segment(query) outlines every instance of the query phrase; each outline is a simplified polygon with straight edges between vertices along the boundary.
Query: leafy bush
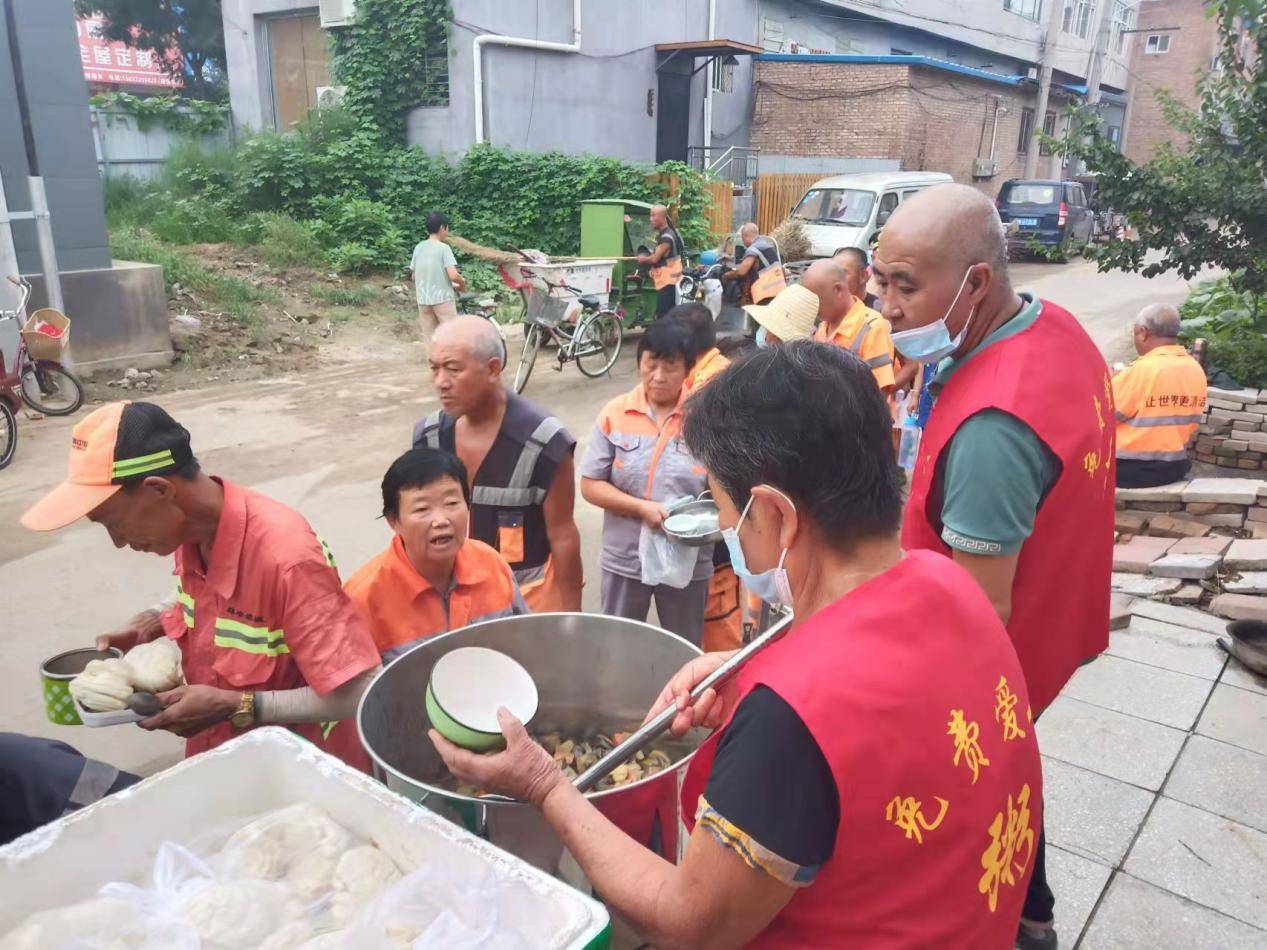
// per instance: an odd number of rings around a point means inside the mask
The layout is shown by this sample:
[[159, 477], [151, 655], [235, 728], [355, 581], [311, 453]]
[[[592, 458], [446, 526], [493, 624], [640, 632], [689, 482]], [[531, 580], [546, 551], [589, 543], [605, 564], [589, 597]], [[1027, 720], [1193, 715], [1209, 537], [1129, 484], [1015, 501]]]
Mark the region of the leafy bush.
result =
[[205, 198], [193, 197], [185, 197], [164, 201], [147, 226], [152, 234], [161, 240], [176, 244], [239, 242], [242, 237], [242, 223], [223, 206]]
[[1264, 333], [1267, 314], [1262, 313], [1259, 299], [1255, 294], [1235, 290], [1227, 276], [1201, 284], [1179, 309], [1183, 319], [1181, 340], [1189, 345], [1196, 337], [1208, 340], [1208, 361], [1212, 376], [1221, 371], [1243, 386], [1267, 388], [1267, 337]]
[[155, 183], [127, 175], [110, 178], [104, 178], [102, 182], [105, 210], [109, 227], [113, 228], [146, 223], [158, 209], [158, 202], [154, 200], [157, 189]]
[[375, 249], [355, 242], [350, 242], [339, 245], [331, 250], [327, 258], [331, 266], [337, 271], [341, 273], [364, 274], [374, 267], [377, 259], [377, 253]]
[[175, 196], [196, 196], [231, 202], [236, 192], [236, 181], [238, 173], [238, 152], [227, 148], [206, 148], [195, 142], [185, 142], [177, 146], [170, 154], [164, 167], [161, 185]]
[[[384, 204], [363, 198], [339, 197], [318, 202], [322, 217], [313, 226], [314, 234], [323, 245], [330, 248], [347, 248], [338, 259], [352, 265], [348, 268], [360, 273], [367, 267], [400, 270], [407, 254], [404, 233], [392, 223], [391, 209]], [[332, 255], [332, 266], [341, 271], [346, 268], [334, 264]], [[368, 253], [368, 263], [364, 263], [364, 253]]]
[[269, 265], [278, 268], [313, 264], [323, 258], [322, 248], [311, 227], [278, 212], [265, 212], [254, 216], [259, 226], [258, 244], [261, 255]]

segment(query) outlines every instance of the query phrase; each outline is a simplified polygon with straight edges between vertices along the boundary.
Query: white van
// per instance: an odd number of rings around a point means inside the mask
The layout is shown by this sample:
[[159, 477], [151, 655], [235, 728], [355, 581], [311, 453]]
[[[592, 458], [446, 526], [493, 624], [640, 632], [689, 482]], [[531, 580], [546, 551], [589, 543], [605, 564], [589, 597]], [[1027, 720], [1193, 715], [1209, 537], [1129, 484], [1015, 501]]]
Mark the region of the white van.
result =
[[849, 246], [867, 248], [899, 204], [916, 193], [933, 185], [953, 181], [952, 175], [936, 172], [873, 172], [830, 176], [814, 182], [790, 214], [803, 219], [810, 240], [812, 257], [828, 257], [838, 248]]

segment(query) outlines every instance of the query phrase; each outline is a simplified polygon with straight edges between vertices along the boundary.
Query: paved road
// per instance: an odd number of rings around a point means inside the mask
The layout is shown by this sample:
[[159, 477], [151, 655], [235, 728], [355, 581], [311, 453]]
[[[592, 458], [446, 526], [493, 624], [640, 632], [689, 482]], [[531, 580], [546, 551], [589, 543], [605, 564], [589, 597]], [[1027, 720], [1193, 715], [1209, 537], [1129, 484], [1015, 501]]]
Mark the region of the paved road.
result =
[[[303, 511], [332, 546], [346, 574], [386, 545], [390, 532], [378, 517], [378, 483], [388, 463], [408, 445], [412, 424], [435, 407], [420, 365], [420, 350], [413, 350], [410, 361], [393, 366], [380, 360], [254, 383], [219, 386], [162, 396], [159, 401], [194, 433], [194, 448], [207, 470], [257, 488]], [[169, 593], [170, 561], [128, 551], [114, 551], [104, 531], [86, 523], [49, 536], [30, 533], [17, 526], [18, 515], [63, 472], [70, 420], [23, 421], [18, 456], [0, 478], [0, 652], [9, 667], [0, 701], [0, 719], [6, 729], [59, 737], [123, 767], [148, 772], [167, 764], [178, 754], [179, 741], [126, 726], [92, 730], [51, 726], [43, 717], [37, 669], [41, 660], [63, 650], [91, 644], [94, 636]], [[1183, 299], [1184, 284], [1174, 280], [1098, 274], [1088, 262], [1066, 264], [1028, 263], [1015, 265], [1015, 285], [1059, 302], [1079, 315], [1110, 361], [1124, 357], [1129, 347], [1128, 320], [1144, 302]], [[527, 394], [556, 411], [584, 443], [601, 404], [635, 384], [631, 345], [608, 380], [587, 380], [571, 365], [559, 374], [539, 365]], [[596, 509], [577, 501], [586, 565], [596, 564], [600, 516]], [[597, 577], [592, 572], [586, 590], [586, 609], [597, 608]]]

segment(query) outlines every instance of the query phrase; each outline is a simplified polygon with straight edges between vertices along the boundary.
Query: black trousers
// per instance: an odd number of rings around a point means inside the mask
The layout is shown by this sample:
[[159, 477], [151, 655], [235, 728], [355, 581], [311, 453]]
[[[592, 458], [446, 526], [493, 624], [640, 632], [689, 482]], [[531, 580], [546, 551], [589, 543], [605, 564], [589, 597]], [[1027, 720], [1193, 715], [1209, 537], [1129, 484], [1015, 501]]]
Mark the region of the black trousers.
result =
[[86, 757], [65, 743], [13, 733], [0, 733], [0, 846], [68, 813], [92, 803], [104, 796], [135, 784], [139, 777]]
[[1116, 486], [1126, 488], [1140, 488], [1167, 485], [1185, 478], [1191, 469], [1191, 461], [1187, 459], [1168, 461], [1153, 461], [1129, 459], [1116, 459]]
[[672, 284], [657, 290], [655, 318], [659, 319], [663, 316], [676, 305], [676, 286]]
[[1045, 865], [1045, 829], [1041, 827], [1033, 863], [1033, 874], [1030, 881], [1022, 911], [1022, 918], [1041, 923], [1053, 921], [1055, 900], [1053, 892], [1048, 884]]

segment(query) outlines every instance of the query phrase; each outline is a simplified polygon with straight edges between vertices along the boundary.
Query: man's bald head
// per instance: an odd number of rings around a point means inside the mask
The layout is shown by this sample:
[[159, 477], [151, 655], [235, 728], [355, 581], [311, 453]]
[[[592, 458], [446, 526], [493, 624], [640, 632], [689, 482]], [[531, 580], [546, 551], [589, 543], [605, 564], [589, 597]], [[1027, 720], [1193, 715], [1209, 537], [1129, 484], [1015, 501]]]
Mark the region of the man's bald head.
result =
[[1003, 226], [994, 203], [980, 191], [962, 184], [946, 183], [923, 190], [898, 206], [881, 233], [878, 253], [891, 257], [890, 246], [906, 247], [913, 244], [923, 248], [935, 248], [938, 256], [961, 272], [972, 264], [987, 262], [1005, 274], [1007, 263], [1007, 241]]
[[853, 297], [849, 289], [848, 273], [833, 259], [821, 259], [813, 262], [805, 272], [801, 280], [802, 286], [816, 294], [819, 300], [819, 318], [830, 325], [835, 325], [846, 314], [853, 303]]
[[432, 348], [440, 347], [445, 348], [451, 347], [459, 349], [472, 358], [482, 363], [495, 358], [499, 360], [503, 358], [503, 340], [489, 319], [473, 315], [460, 315], [441, 323], [433, 335]]
[[756, 224], [752, 222], [747, 222], [740, 227], [739, 234], [741, 239], [745, 246], [751, 245], [756, 240], [759, 235], [759, 230]]
[[666, 206], [662, 204], [654, 204], [649, 210], [649, 221], [652, 226], [658, 229], [665, 227], [668, 223], [668, 210]]

